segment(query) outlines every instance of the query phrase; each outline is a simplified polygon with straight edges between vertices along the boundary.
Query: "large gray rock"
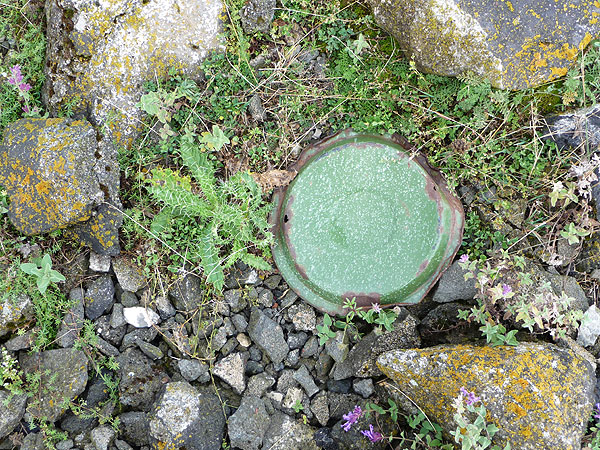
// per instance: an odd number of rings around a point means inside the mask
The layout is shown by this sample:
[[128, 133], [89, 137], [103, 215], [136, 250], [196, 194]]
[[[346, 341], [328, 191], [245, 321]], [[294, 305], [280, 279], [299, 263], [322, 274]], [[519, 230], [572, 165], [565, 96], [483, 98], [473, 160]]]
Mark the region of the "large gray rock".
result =
[[403, 1], [369, 0], [378, 23], [395, 37], [409, 58], [413, 58], [418, 68], [424, 71], [444, 75], [456, 76], [469, 71], [487, 78], [496, 88], [521, 89], [535, 86], [566, 74], [568, 69], [591, 40], [598, 37], [600, 24], [594, 14], [600, 13], [600, 9], [592, 2], [571, 2], [567, 0], [548, 1], [542, 0], [514, 0], [510, 2], [501, 2], [494, 0], [431, 0], [411, 0]]
[[3, 405], [0, 409], [0, 440], [9, 435], [22, 419], [25, 411], [27, 400], [27, 395], [23, 394], [11, 396], [6, 390], [0, 390], [0, 405]]
[[381, 370], [401, 387], [405, 395], [418, 405], [431, 420], [440, 424], [447, 433], [456, 429], [451, 405], [462, 387], [478, 396], [487, 409], [487, 421], [495, 424], [499, 429], [492, 442], [503, 448], [509, 442], [512, 449], [529, 450], [549, 449], [562, 450], [579, 448], [594, 403], [595, 367], [593, 358], [574, 343], [572, 351], [549, 344], [522, 343], [517, 346], [483, 347], [463, 345], [391, 351], [380, 356], [377, 363]]
[[207, 389], [199, 391], [187, 382], [166, 383], [157, 400], [150, 417], [149, 427], [151, 436], [158, 447], [171, 448], [179, 448], [184, 447], [191, 450], [220, 450], [224, 431], [225, 419], [218, 397], [212, 392]]
[[64, 412], [61, 405], [65, 399], [73, 400], [84, 391], [88, 381], [87, 367], [88, 363], [85, 353], [79, 350], [67, 349], [59, 349], [30, 354], [25, 354], [20, 357], [20, 364], [24, 374], [40, 374], [40, 388], [35, 397], [30, 400], [29, 410], [34, 416], [39, 417], [46, 416], [49, 422], [53, 422], [60, 418]]
[[263, 400], [257, 397], [249, 396], [245, 396], [242, 401], [237, 411], [229, 418], [228, 427], [228, 433], [232, 447], [244, 450], [256, 450], [260, 449], [263, 442], [263, 438], [269, 425], [269, 417], [266, 411]]
[[248, 333], [253, 342], [266, 353], [269, 358], [273, 363], [277, 364], [283, 361], [289, 352], [289, 347], [284, 337], [282, 328], [274, 321], [268, 317], [258, 309], [254, 309], [251, 313], [248, 328]]
[[29, 297], [25, 295], [19, 295], [14, 298], [8, 297], [4, 300], [0, 302], [0, 337], [17, 330], [20, 325], [30, 321], [33, 317], [34, 313], [33, 305]]
[[9, 217], [16, 228], [29, 235], [47, 232], [89, 219], [93, 208], [101, 202], [104, 197], [93, 171], [95, 162], [94, 151], [97, 146], [95, 130], [87, 122], [64, 119], [37, 119], [27, 118], [13, 123], [6, 129], [0, 150], [0, 183], [5, 187], [10, 198]]
[[51, 231], [71, 225], [76, 225], [71, 231], [81, 241], [91, 246], [98, 253], [115, 255], [119, 251], [118, 228], [121, 223], [121, 215], [109, 205], [121, 206], [118, 195], [119, 173], [115, 149], [111, 155], [104, 155], [110, 145], [102, 141], [98, 142], [96, 133], [90, 124], [84, 121], [60, 118], [54, 119], [28, 119], [18, 120], [7, 128], [0, 149], [0, 182], [6, 189], [10, 199], [9, 217], [15, 226], [25, 234], [32, 235]]
[[264, 437], [263, 449], [278, 450], [318, 450], [319, 448], [316, 444], [314, 438], [315, 431], [312, 427], [294, 419], [282, 413], [277, 411], [272, 417], [268, 428]]
[[102, 128], [107, 137], [120, 145], [128, 146], [141, 128], [141, 111], [136, 106], [142, 94], [143, 83], [149, 80], [165, 78], [171, 68], [188, 76], [199, 76], [199, 64], [211, 50], [219, 47], [218, 33], [223, 4], [217, 0], [193, 0], [182, 2], [171, 0], [146, 1], [142, 0], [118, 0], [107, 2], [92, 2], [85, 0], [50, 0], [46, 5], [48, 46], [46, 56], [46, 81], [43, 94], [45, 103], [53, 116], [69, 104], [76, 115], [85, 114], [94, 125]]

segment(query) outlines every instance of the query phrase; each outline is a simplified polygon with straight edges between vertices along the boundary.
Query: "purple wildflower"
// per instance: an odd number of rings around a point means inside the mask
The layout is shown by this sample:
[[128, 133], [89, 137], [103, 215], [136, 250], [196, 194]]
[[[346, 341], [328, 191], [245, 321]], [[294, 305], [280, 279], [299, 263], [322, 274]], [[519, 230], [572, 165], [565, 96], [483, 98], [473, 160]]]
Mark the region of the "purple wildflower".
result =
[[383, 438], [382, 434], [374, 430], [373, 424], [369, 424], [369, 430], [364, 430], [360, 432], [372, 442], [370, 443], [375, 443], [381, 441]]
[[464, 387], [460, 387], [460, 392], [465, 398], [465, 400], [467, 405], [471, 405], [480, 401], [480, 398], [478, 397], [472, 392], [467, 391]]
[[462, 263], [467, 263], [469, 261], [469, 257], [468, 254], [464, 254], [459, 258], [459, 262]]
[[594, 412], [595, 412], [594, 416], [593, 416], [596, 420], [600, 420], [600, 403], [596, 403]]
[[355, 406], [354, 410], [349, 412], [348, 414], [343, 415], [343, 419], [347, 421], [341, 425], [344, 430], [346, 432], [350, 430], [351, 426], [356, 423], [361, 416], [362, 416], [363, 412], [360, 406]]
[[18, 87], [22, 92], [26, 92], [30, 90], [31, 89], [31, 85], [27, 83], [20, 83]]
[[20, 84], [23, 79], [20, 66], [16, 65], [9, 69], [10, 70], [13, 76], [12, 77], [8, 79], [9, 84], [11, 84], [17, 86]]
[[382, 310], [379, 304], [378, 303], [374, 303], [371, 305], [371, 309], [376, 313], [380, 313]]
[[504, 284], [502, 284], [502, 296], [506, 298], [506, 297], [512, 293], [512, 289], [510, 285]]

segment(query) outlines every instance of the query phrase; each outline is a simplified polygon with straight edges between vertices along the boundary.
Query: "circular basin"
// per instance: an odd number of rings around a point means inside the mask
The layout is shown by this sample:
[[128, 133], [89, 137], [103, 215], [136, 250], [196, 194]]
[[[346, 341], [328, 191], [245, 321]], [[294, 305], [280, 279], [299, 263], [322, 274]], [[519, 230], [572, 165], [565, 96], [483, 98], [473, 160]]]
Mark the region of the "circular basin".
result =
[[429, 167], [424, 158], [415, 156], [406, 142], [379, 136], [365, 135], [344, 131], [304, 151], [296, 164], [297, 176], [286, 188], [274, 194], [275, 207], [271, 219], [275, 236], [273, 255], [276, 264], [289, 285], [307, 302], [325, 312], [341, 315], [346, 313], [343, 305], [347, 299], [355, 299], [358, 307], [370, 307], [374, 302], [382, 306], [415, 304], [421, 300], [451, 262], [461, 242], [465, 216], [461, 203], [448, 189], [440, 174]]

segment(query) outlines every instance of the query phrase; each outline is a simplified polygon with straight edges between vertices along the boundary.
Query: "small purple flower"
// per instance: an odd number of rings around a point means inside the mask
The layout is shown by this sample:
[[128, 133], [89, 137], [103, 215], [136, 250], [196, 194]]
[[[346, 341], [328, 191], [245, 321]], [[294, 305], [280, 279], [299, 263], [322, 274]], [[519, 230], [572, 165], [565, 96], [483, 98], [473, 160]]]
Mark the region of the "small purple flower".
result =
[[8, 79], [9, 84], [11, 84], [17, 86], [20, 84], [23, 79], [20, 66], [18, 65], [14, 65], [10, 70], [13, 76], [12, 77]]
[[459, 258], [459, 262], [462, 263], [467, 263], [469, 261], [469, 257], [468, 254], [464, 254]]
[[504, 283], [502, 285], [502, 296], [506, 298], [506, 297], [512, 293], [512, 289], [511, 286]]
[[371, 309], [376, 313], [380, 313], [382, 310], [379, 304], [378, 303], [374, 303], [371, 305]]
[[467, 391], [464, 387], [460, 387], [460, 392], [465, 398], [465, 400], [467, 405], [471, 405], [480, 401], [480, 398], [478, 397], [472, 392]]
[[31, 89], [31, 85], [27, 83], [20, 83], [18, 87], [22, 92], [26, 92], [30, 90]]
[[596, 403], [594, 412], [595, 412], [594, 416], [593, 416], [596, 420], [600, 420], [600, 403]]
[[383, 438], [382, 434], [374, 430], [373, 424], [369, 424], [369, 430], [365, 430], [361, 431], [361, 435], [362, 434], [369, 439], [371, 443], [375, 443], [381, 441]]
[[355, 406], [354, 410], [349, 412], [348, 414], [343, 415], [343, 419], [347, 421], [340, 426], [346, 431], [346, 432], [350, 430], [351, 426], [356, 423], [361, 416], [362, 416], [363, 412], [360, 406]]

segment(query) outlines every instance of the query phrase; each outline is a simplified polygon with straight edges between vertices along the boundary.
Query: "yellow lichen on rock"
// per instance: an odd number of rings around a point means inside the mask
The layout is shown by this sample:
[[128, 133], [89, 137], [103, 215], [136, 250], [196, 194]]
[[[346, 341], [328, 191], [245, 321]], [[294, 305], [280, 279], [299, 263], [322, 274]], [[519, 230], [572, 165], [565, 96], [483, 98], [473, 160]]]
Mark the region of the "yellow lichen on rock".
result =
[[382, 355], [378, 361], [379, 368], [399, 385], [403, 390], [432, 420], [440, 423], [445, 430], [455, 429], [451, 404], [462, 387], [475, 392], [488, 409], [488, 420], [500, 428], [493, 441], [502, 447], [507, 443], [522, 450], [536, 450], [549, 447], [555, 450], [577, 449], [593, 404], [594, 366], [571, 351], [547, 344], [524, 343], [516, 347], [443, 346], [418, 350], [397, 350]]

